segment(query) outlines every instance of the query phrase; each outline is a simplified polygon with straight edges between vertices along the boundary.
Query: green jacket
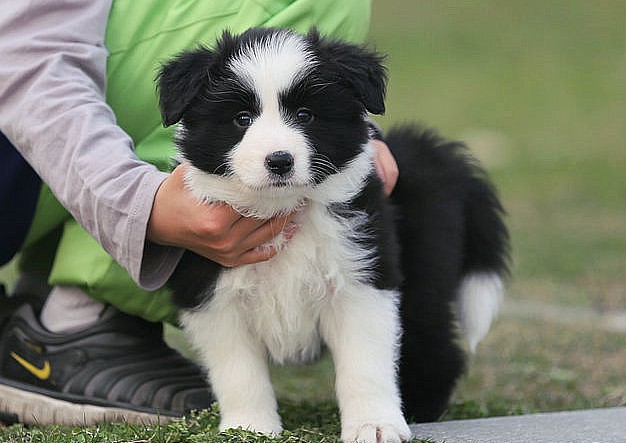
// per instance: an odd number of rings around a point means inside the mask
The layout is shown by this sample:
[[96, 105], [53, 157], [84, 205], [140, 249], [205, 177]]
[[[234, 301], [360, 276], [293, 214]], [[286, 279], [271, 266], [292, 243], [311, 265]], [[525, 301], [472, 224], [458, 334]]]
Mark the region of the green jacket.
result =
[[[132, 137], [138, 157], [155, 165], [162, 170], [168, 170], [173, 153], [172, 128], [162, 128], [154, 80], [160, 65], [169, 58], [185, 49], [201, 44], [209, 46], [227, 29], [235, 33], [257, 26], [288, 27], [304, 33], [314, 26], [324, 34], [356, 42], [363, 41], [368, 33], [370, 14], [370, 0], [233, 0], [211, 1], [189, 0], [114, 0], [109, 17], [105, 40], [109, 53], [107, 64], [107, 101], [114, 111], [118, 124]], [[23, 262], [33, 257], [45, 256], [43, 235], [62, 226], [62, 233], [54, 255], [49, 283], [80, 286], [95, 299], [111, 304], [123, 311], [144, 317], [148, 320], [177, 322], [177, 313], [170, 301], [169, 292], [164, 288], [151, 292], [139, 288], [124, 269], [109, 256], [87, 232], [80, 227], [56, 201], [48, 189], [44, 187], [25, 250]]]

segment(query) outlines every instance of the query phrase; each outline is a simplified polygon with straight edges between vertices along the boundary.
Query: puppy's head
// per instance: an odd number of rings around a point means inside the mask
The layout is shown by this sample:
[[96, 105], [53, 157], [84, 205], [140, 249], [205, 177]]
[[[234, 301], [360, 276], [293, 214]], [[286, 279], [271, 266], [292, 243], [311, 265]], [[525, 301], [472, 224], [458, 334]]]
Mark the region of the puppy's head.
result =
[[363, 151], [368, 139], [367, 113], [384, 113], [385, 73], [380, 56], [361, 47], [323, 38], [314, 31], [305, 36], [287, 30], [267, 29], [252, 29], [237, 37], [225, 32], [213, 49], [201, 48], [183, 53], [163, 66], [158, 78], [158, 85], [163, 122], [166, 126], [181, 122], [176, 143], [181, 155], [195, 170], [220, 179], [220, 184], [237, 183], [240, 190], [268, 191], [273, 195], [296, 193], [301, 189], [314, 187], [343, 172]]

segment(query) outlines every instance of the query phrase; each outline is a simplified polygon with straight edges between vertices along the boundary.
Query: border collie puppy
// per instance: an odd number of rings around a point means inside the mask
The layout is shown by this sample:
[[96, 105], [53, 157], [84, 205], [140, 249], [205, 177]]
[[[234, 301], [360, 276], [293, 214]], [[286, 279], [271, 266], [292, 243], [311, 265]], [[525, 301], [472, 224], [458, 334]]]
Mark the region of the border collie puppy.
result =
[[390, 199], [385, 197], [373, 166], [372, 130], [366, 115], [383, 113], [386, 77], [381, 56], [362, 47], [323, 38], [314, 31], [305, 36], [287, 30], [252, 29], [236, 37], [226, 32], [213, 49], [202, 48], [185, 52], [163, 66], [158, 79], [164, 125], [179, 123], [177, 147], [187, 167], [186, 184], [200, 202], [226, 202], [242, 214], [264, 219], [296, 210], [299, 229], [289, 241], [273, 240], [280, 252], [270, 261], [228, 269], [187, 251], [170, 281], [176, 303], [182, 308], [182, 324], [200, 355], [221, 411], [221, 429], [240, 427], [269, 434], [281, 433], [281, 423], [268, 371], [268, 360], [278, 364], [307, 362], [318, 356], [323, 345], [330, 349], [336, 370], [336, 388], [344, 441], [385, 442], [407, 440], [412, 435], [405, 419], [420, 421], [436, 420], [446, 407], [451, 392], [464, 367], [464, 352], [457, 342], [457, 317], [472, 349], [486, 333], [502, 299], [502, 276], [506, 271], [508, 237], [495, 191], [461, 144], [445, 141], [432, 132], [409, 126], [391, 131], [386, 140], [400, 165], [400, 179]]

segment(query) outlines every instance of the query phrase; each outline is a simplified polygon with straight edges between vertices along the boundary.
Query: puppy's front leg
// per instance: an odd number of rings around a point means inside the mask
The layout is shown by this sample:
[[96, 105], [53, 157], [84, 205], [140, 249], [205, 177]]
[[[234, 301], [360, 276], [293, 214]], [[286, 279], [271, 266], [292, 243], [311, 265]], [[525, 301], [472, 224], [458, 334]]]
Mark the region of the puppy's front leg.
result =
[[398, 294], [394, 291], [383, 291], [367, 286], [362, 286], [337, 296], [323, 313], [321, 326], [324, 338], [333, 356], [336, 373], [336, 388], [342, 423], [342, 439], [346, 442], [399, 442], [411, 438], [411, 432], [403, 416], [401, 409], [401, 400], [397, 384], [397, 362], [400, 337], [400, 323], [397, 310]]
[[239, 428], [272, 435], [279, 434], [282, 430], [281, 421], [277, 411], [277, 404], [270, 379], [265, 348], [250, 332], [246, 323], [238, 310], [235, 302], [224, 302], [214, 299], [205, 310], [185, 313], [182, 317], [185, 328], [199, 352], [208, 371], [211, 386], [220, 408], [221, 417], [220, 430]]

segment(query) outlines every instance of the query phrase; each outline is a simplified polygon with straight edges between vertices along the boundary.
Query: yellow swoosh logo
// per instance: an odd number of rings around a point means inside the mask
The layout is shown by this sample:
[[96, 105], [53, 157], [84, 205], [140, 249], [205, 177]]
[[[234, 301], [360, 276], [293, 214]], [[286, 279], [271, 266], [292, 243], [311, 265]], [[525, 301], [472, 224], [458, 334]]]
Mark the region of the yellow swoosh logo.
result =
[[41, 380], [47, 380], [50, 376], [51, 370], [49, 362], [46, 360], [43, 367], [39, 368], [35, 366], [18, 355], [14, 352], [11, 352], [11, 356], [21, 365], [27, 370], [33, 374], [33, 375]]

